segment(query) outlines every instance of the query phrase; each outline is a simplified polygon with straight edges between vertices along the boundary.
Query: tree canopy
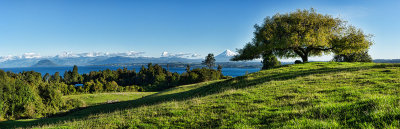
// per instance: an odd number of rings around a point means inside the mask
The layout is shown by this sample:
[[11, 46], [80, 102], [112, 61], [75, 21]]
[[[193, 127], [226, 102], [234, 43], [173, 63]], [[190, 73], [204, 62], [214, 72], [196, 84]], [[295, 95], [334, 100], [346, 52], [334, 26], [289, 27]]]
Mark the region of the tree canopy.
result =
[[[341, 19], [330, 16], [317, 13], [313, 8], [309, 10], [297, 10], [297, 11], [284, 14], [277, 14], [271, 17], [266, 17], [262, 25], [255, 25], [254, 37], [252, 41], [246, 44], [243, 49], [238, 49], [239, 54], [232, 58], [233, 61], [250, 60], [261, 58], [265, 60], [274, 58], [274, 56], [282, 58], [286, 58], [301, 57], [303, 62], [308, 62], [308, 58], [311, 56], [319, 56], [332, 53], [345, 55], [353, 53], [362, 52], [368, 50], [372, 43], [370, 39], [371, 35], [364, 34], [362, 30], [350, 25], [345, 24], [348, 23]], [[263, 56], [268, 56], [267, 58]]]

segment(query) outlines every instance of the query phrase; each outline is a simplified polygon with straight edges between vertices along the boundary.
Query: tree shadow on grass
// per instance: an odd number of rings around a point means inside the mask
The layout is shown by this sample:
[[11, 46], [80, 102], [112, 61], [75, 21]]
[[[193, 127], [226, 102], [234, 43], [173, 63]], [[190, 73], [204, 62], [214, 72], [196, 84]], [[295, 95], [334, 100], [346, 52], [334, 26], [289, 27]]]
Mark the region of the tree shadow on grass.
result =
[[[88, 116], [96, 114], [113, 112], [127, 109], [131, 109], [143, 106], [155, 105], [159, 103], [170, 101], [181, 101], [197, 97], [203, 97], [209, 95], [218, 93], [226, 90], [233, 89], [239, 89], [253, 86], [267, 82], [275, 80], [286, 80], [293, 79], [299, 77], [306, 76], [314, 74], [323, 74], [339, 72], [347, 71], [348, 72], [361, 70], [365, 69], [374, 68], [373, 66], [361, 66], [363, 67], [341, 68], [323, 68], [303, 70], [290, 71], [281, 72], [276, 74], [264, 75], [255, 79], [249, 79], [249, 76], [242, 76], [222, 81], [210, 83], [200, 87], [186, 91], [175, 93], [162, 95], [163, 92], [158, 93], [135, 100], [119, 102], [110, 104], [101, 104], [80, 109], [73, 110], [65, 113], [58, 114], [52, 117], [44, 118], [28, 121], [18, 121], [12, 120], [0, 122], [0, 128], [22, 128], [27, 127], [44, 125], [51, 124], [55, 124], [61, 122], [73, 121], [77, 121], [88, 118]], [[263, 73], [253, 73], [259, 75]]]

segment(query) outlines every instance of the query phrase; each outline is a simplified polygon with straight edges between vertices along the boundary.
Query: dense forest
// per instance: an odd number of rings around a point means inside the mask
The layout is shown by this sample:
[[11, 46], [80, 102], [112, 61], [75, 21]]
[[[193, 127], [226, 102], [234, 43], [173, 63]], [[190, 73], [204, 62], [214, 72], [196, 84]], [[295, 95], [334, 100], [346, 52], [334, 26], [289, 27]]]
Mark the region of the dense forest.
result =
[[35, 118], [44, 117], [63, 111], [79, 107], [82, 102], [79, 100], [73, 100], [73, 99], [64, 101], [60, 98], [64, 95], [87, 93], [110, 92], [137, 91], [157, 91], [181, 85], [225, 78], [229, 78], [222, 75], [221, 71], [222, 67], [218, 67], [217, 70], [206, 68], [191, 69], [189, 64], [187, 65], [186, 72], [179, 74], [175, 72], [173, 73], [157, 64], [154, 65], [150, 63], [145, 67], [144, 65], [138, 73], [134, 70], [129, 70], [126, 68], [115, 70], [92, 71], [92, 72], [85, 74], [78, 74], [78, 66], [74, 66], [72, 71], [66, 71], [62, 76], [58, 71], [52, 75], [48, 73], [43, 76], [40, 73], [32, 71], [27, 71], [19, 73], [6, 72], [0, 69], [0, 120], [8, 120], [24, 118]]

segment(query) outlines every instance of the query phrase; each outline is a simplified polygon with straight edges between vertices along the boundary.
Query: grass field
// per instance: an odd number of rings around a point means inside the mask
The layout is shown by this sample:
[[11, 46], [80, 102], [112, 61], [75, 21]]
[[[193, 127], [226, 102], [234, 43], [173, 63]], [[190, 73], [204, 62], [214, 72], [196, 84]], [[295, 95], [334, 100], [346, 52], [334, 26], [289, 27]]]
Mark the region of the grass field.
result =
[[61, 97], [65, 100], [72, 99], [80, 99], [84, 101], [87, 106], [91, 106], [101, 104], [109, 103], [113, 103], [123, 101], [127, 101], [136, 99], [141, 98], [145, 96], [150, 95], [155, 93], [157, 92], [117, 92], [115, 93], [105, 93], [91, 94], [73, 95], [65, 96]]
[[216, 81], [182, 86], [170, 89], [133, 100], [122, 101], [110, 104], [96, 104], [81, 110], [74, 111], [62, 116], [49, 118], [0, 122], [0, 127], [9, 128], [29, 127], [38, 128], [167, 128], [396, 128], [400, 127], [400, 64], [351, 63], [339, 63], [331, 62], [323, 63], [316, 62], [284, 66], [278, 68], [266, 70], [227, 80]]

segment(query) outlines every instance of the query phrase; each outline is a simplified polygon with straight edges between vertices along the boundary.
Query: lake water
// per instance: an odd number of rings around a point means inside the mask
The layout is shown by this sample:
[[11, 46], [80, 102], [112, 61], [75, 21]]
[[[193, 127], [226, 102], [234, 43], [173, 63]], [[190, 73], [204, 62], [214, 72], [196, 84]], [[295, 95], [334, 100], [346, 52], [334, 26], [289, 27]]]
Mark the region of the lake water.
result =
[[[39, 72], [43, 75], [47, 73], [51, 74], [51, 75], [55, 73], [56, 72], [60, 72], [60, 75], [63, 75], [64, 72], [68, 70], [72, 70], [73, 67], [22, 67], [20, 68], [0, 68], [1, 69], [5, 71], [10, 71], [16, 73], [22, 72], [25, 71], [34, 71]], [[234, 77], [241, 76], [246, 74], [246, 72], [251, 73], [256, 72], [260, 70], [260, 68], [224, 68], [223, 67], [222, 72], [225, 76], [230, 76]], [[81, 74], [89, 73], [91, 71], [96, 71], [109, 69], [112, 70], [116, 70], [119, 68], [124, 68], [121, 66], [78, 66], [78, 72]], [[170, 66], [169, 71], [174, 72], [176, 72], [180, 74], [186, 71], [186, 68], [180, 67], [171, 67]], [[141, 66], [128, 66], [126, 67], [130, 70], [135, 69], [137, 73], [138, 72], [140, 71]]]

